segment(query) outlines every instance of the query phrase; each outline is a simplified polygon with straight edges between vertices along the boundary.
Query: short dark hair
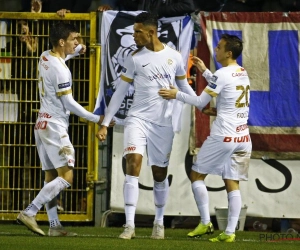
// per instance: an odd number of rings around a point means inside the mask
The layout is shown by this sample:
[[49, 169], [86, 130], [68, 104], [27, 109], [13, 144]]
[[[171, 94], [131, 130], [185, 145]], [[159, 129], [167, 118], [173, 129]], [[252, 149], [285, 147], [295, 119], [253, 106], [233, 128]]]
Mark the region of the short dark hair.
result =
[[238, 37], [234, 35], [224, 34], [221, 36], [221, 40], [222, 39], [226, 42], [225, 47], [225, 51], [231, 51], [232, 53], [232, 59], [236, 59], [239, 57], [243, 50], [243, 44], [242, 40]]
[[139, 14], [135, 17], [135, 23], [141, 23], [146, 26], [149, 25], [156, 26], [154, 27], [158, 28], [158, 19], [157, 14], [152, 13], [148, 12], [143, 12]]
[[70, 33], [74, 32], [78, 32], [78, 31], [75, 25], [69, 23], [63, 22], [59, 22], [57, 23], [52, 25], [51, 29], [50, 30], [50, 35], [49, 35], [52, 46], [58, 46], [59, 40], [61, 39], [65, 40], [69, 37]]

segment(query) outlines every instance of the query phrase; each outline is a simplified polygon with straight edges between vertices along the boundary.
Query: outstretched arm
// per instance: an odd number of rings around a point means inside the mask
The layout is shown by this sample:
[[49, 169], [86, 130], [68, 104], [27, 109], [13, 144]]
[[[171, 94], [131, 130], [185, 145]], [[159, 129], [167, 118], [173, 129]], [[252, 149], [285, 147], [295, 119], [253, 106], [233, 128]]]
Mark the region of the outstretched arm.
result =
[[123, 101], [125, 96], [129, 89], [130, 85], [130, 84], [122, 80], [120, 80], [120, 83], [118, 87], [114, 93], [107, 108], [105, 112], [105, 117], [101, 125], [107, 127], [115, 114], [116, 114]]
[[74, 100], [72, 94], [67, 94], [69, 95], [63, 95], [61, 96], [61, 100], [65, 108], [66, 109], [78, 116], [92, 122], [97, 123], [100, 125], [100, 123], [102, 120], [99, 115], [96, 115], [88, 111], [79, 104]]
[[198, 109], [202, 111], [205, 106], [209, 103], [212, 98], [211, 96], [204, 91], [202, 92], [200, 96], [192, 96], [182, 92], [178, 91], [179, 90], [171, 86], [171, 88], [170, 90], [166, 89], [162, 89], [159, 91], [159, 95], [168, 100], [171, 99], [176, 99], [185, 103], [196, 106]]
[[107, 108], [105, 112], [105, 116], [101, 124], [101, 126], [96, 135], [96, 136], [100, 141], [104, 141], [106, 139], [107, 133], [107, 128], [114, 115], [115, 115], [124, 99], [124, 97], [128, 90], [129, 90], [130, 84], [122, 80], [119, 81], [121, 81], [118, 87], [113, 95]]
[[196, 96], [196, 93], [195, 92], [189, 84], [186, 78], [182, 79], [176, 79], [175, 82], [176, 80], [176, 85], [178, 86], [181, 91], [187, 94], [192, 96]]
[[178, 91], [176, 95], [176, 99], [185, 103], [196, 106], [198, 109], [202, 111], [205, 106], [209, 103], [212, 98], [211, 96], [204, 91], [199, 95], [201, 96], [191, 96], [179, 91]]

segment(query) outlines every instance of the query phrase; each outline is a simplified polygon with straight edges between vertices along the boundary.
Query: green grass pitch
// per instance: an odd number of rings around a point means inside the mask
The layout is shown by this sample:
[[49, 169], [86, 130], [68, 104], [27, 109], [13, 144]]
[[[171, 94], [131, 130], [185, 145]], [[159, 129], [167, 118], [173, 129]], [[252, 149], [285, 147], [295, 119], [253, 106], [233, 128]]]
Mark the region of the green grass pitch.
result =
[[[256, 250], [283, 249], [283, 250], [296, 249], [300, 249], [300, 240], [299, 235], [288, 235], [279, 233], [265, 232], [261, 232], [237, 231], [236, 236], [236, 242], [232, 243], [212, 243], [208, 241], [208, 238], [217, 236], [222, 231], [215, 231], [214, 235], [205, 236], [195, 239], [186, 238], [186, 235], [191, 229], [177, 229], [165, 228], [165, 240], [154, 240], [150, 239], [152, 228], [136, 228], [136, 238], [131, 240], [124, 240], [118, 239], [118, 235], [122, 232], [122, 228], [108, 227], [109, 228], [93, 227], [89, 226], [67, 227], [68, 230], [78, 233], [78, 237], [58, 237], [38, 236], [33, 234], [23, 225], [0, 223], [0, 250], [72, 250], [115, 249], [162, 249], [166, 250], [171, 249], [185, 249], [189, 250], [196, 249], [203, 250], [207, 249], [218, 250], [245, 250], [243, 249]], [[40, 226], [47, 233], [48, 226]]]

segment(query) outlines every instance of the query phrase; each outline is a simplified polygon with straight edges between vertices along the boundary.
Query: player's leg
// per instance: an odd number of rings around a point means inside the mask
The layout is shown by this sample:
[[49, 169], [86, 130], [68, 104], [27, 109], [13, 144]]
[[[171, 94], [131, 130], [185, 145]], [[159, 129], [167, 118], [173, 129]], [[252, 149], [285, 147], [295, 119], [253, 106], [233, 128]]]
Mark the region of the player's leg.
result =
[[223, 180], [224, 180], [228, 198], [228, 219], [227, 226], [224, 232], [217, 237], [209, 240], [215, 242], [235, 242], [235, 232], [239, 217], [241, 209], [242, 203], [241, 194], [239, 188], [239, 181], [244, 181], [248, 180], [248, 172], [252, 145], [249, 136], [249, 141], [244, 142], [240, 143], [235, 143], [230, 163], [225, 165], [225, 169], [223, 175]]
[[235, 231], [238, 221], [241, 209], [241, 202], [242, 204], [241, 196], [239, 188], [239, 181], [235, 180], [224, 179], [226, 189], [228, 198], [228, 218], [227, 225], [225, 231], [216, 237], [214, 238], [208, 239], [212, 242], [234, 242], [235, 240]]
[[197, 172], [193, 170], [191, 170], [190, 177], [192, 189], [197, 206], [201, 219], [200, 223], [199, 224], [193, 231], [189, 232], [187, 236], [190, 237], [199, 237], [204, 234], [212, 234], [214, 231], [214, 229], [210, 219], [209, 206], [209, 198], [207, 189], [204, 180], [206, 176], [206, 174], [202, 174]]
[[[57, 196], [52, 199], [52, 200], [45, 204], [46, 211], [48, 216], [49, 224], [48, 236], [73, 236], [77, 236], [77, 234], [72, 232], [67, 231], [61, 224], [61, 223], [58, 217], [57, 198]], [[57, 170], [46, 170], [45, 173], [45, 180], [44, 185], [46, 185], [55, 179], [58, 175]]]
[[143, 155], [146, 145], [145, 132], [141, 123], [140, 119], [128, 119], [127, 117], [124, 130], [124, 157], [126, 157], [126, 173], [123, 188], [124, 201], [124, 205], [126, 221], [125, 228], [123, 232], [118, 238], [125, 239], [130, 239], [135, 237], [135, 221], [134, 223], [136, 207], [138, 199], [139, 193], [138, 181], [142, 163]]
[[124, 203], [124, 207], [126, 220], [126, 224], [124, 225], [124, 229], [123, 233], [119, 235], [119, 238], [124, 239], [130, 239], [135, 237], [135, 216], [136, 206], [138, 201], [139, 191], [138, 183], [139, 177], [142, 161], [142, 154], [126, 154], [126, 172], [125, 179], [123, 187]]
[[27, 226], [27, 228], [35, 233], [42, 235], [45, 235], [43, 231], [38, 227], [36, 221], [35, 222], [35, 217], [37, 213], [42, 207], [45, 204], [49, 202], [54, 198], [63, 190], [67, 188], [71, 185], [70, 181], [66, 180], [65, 179], [61, 177], [57, 177], [42, 188], [41, 190], [29, 206], [23, 211], [18, 215], [17, 220]]
[[59, 167], [58, 176], [53, 180], [45, 185], [29, 206], [19, 214], [17, 220], [25, 225], [30, 230], [41, 235], [45, 233], [36, 225], [35, 216], [42, 206], [50, 201], [55, 197], [63, 190], [71, 186], [73, 179], [74, 153], [74, 149], [69, 139], [69, 137], [65, 128], [52, 123], [45, 123], [47, 124], [46, 128], [34, 130], [37, 147], [43, 170], [55, 169], [55, 166]]
[[190, 177], [190, 179], [192, 183], [192, 189], [197, 206], [199, 212], [201, 216], [201, 223], [205, 225], [206, 225], [210, 222], [209, 205], [209, 201], [208, 192], [206, 186], [204, 182], [206, 175], [204, 174], [199, 173], [193, 170], [191, 170]]
[[164, 216], [165, 206], [168, 198], [169, 192], [169, 183], [167, 177], [167, 173], [170, 155], [171, 153], [174, 134], [172, 127], [163, 127], [151, 124], [148, 125], [149, 131], [147, 138], [147, 143], [148, 165], [152, 165], [152, 172], [154, 181], [153, 190], [155, 209], [155, 216], [153, 225], [153, 229], [151, 239], [164, 239]]
[[153, 224], [153, 229], [151, 237], [153, 239], [164, 239], [164, 215], [165, 207], [169, 193], [169, 182], [167, 178], [167, 167], [164, 167], [152, 166], [152, 170], [154, 181], [153, 191], [155, 207], [155, 216]]
[[[56, 170], [57, 174], [55, 178], [51, 181], [45, 185], [33, 201], [32, 204], [39, 209], [45, 204], [50, 201], [57, 196], [59, 192], [71, 186], [73, 179], [73, 169], [75, 160], [74, 151], [73, 145], [71, 143], [66, 129], [63, 127], [53, 123], [48, 123], [45, 129], [39, 129], [35, 130], [35, 134], [37, 139], [39, 139], [39, 143], [37, 145], [38, 152], [41, 160], [42, 168], [44, 171], [51, 170]], [[29, 210], [30, 215], [35, 215], [33, 211]]]
[[224, 232], [228, 235], [234, 234], [238, 221], [241, 209], [242, 203], [241, 194], [239, 188], [239, 181], [235, 180], [224, 179], [224, 181], [227, 193], [228, 199], [228, 219], [227, 226]]
[[[50, 228], [52, 227], [61, 226], [61, 224], [58, 218], [57, 207], [57, 201], [56, 197], [52, 199], [52, 200], [45, 204], [45, 207], [47, 212], [49, 223]], [[58, 176], [57, 171], [54, 169], [50, 169], [52, 170], [45, 170], [45, 177], [44, 186], [45, 186], [52, 181]]]
[[192, 189], [197, 206], [201, 219], [199, 225], [192, 231], [188, 233], [188, 237], [198, 237], [204, 234], [212, 234], [214, 231], [213, 225], [210, 220], [209, 205], [209, 198], [207, 189], [204, 180], [207, 174], [211, 174], [222, 175], [222, 171], [224, 163], [224, 158], [230, 158], [230, 153], [227, 148], [220, 147], [220, 143], [223, 141], [223, 137], [209, 136], [202, 146], [200, 150], [197, 155], [197, 159], [193, 166], [191, 171], [190, 178], [192, 185]]

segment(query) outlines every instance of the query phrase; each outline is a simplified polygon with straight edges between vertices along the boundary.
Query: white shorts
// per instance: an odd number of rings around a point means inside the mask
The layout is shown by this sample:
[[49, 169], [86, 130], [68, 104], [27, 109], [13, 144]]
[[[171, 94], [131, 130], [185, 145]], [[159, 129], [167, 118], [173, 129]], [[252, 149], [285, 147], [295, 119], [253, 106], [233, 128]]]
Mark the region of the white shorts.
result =
[[35, 135], [36, 144], [39, 156], [42, 166], [42, 170], [49, 170], [58, 168], [66, 166], [74, 167], [75, 160], [74, 149], [73, 145], [70, 141], [67, 129], [61, 126], [54, 123], [45, 121], [38, 119], [35, 125], [34, 131]]
[[237, 180], [239, 181], [244, 180], [248, 180], [248, 172], [250, 159], [252, 148], [252, 144], [251, 139], [249, 135], [242, 136], [234, 137], [210, 136], [208, 137], [203, 144], [198, 153], [196, 162], [193, 165], [192, 169], [197, 172], [203, 174], [209, 174], [220, 175], [224, 179]]
[[171, 127], [160, 126], [143, 120], [135, 117], [128, 117], [125, 119], [124, 134], [124, 151], [123, 156], [126, 156], [128, 154], [135, 153], [143, 155], [146, 148], [148, 159], [148, 166], [152, 166], [165, 167], [169, 165], [169, 161], [171, 152], [174, 135], [173, 128]]

